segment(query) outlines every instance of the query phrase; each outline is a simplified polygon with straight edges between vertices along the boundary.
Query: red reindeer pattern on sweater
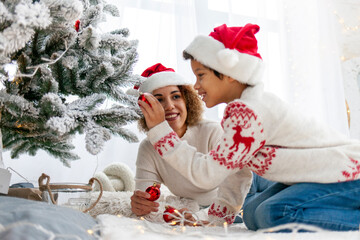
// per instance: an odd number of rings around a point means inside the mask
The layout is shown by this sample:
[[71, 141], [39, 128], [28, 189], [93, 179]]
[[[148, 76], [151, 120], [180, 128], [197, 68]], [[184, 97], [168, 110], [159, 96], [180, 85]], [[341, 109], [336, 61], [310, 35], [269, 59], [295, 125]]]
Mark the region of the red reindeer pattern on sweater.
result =
[[255, 139], [252, 137], [245, 137], [241, 135], [242, 128], [240, 125], [236, 125], [236, 126], [232, 128], [232, 129], [236, 131], [233, 137], [234, 144], [230, 147], [230, 150], [234, 148], [235, 146], [235, 150], [233, 151], [238, 151], [240, 142], [241, 143], [244, 144], [244, 150], [240, 153], [244, 153], [246, 151], [247, 154], [250, 150], [251, 146]]
[[[228, 104], [224, 114], [221, 124], [224, 129], [225, 134], [224, 135], [223, 141], [216, 149], [211, 151], [210, 154], [214, 160], [219, 162], [220, 165], [224, 165], [229, 169], [240, 168], [240, 169], [247, 165], [257, 152], [262, 149], [265, 144], [263, 129], [262, 125], [256, 113], [242, 102], [233, 102]], [[258, 167], [264, 172], [269, 168], [269, 161], [257, 161], [258, 166], [261, 162], [263, 166]]]

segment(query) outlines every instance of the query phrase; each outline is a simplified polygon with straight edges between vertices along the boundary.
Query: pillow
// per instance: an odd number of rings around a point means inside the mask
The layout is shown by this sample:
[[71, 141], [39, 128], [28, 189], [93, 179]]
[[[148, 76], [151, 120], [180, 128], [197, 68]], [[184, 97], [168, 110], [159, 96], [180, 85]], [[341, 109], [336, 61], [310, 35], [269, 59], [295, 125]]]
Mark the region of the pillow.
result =
[[88, 233], [88, 229], [93, 229], [97, 222], [91, 216], [80, 211], [65, 207], [50, 204], [43, 202], [36, 201], [19, 198], [4, 196], [0, 196], [0, 239], [9, 239], [13, 240], [28, 239], [40, 240], [44, 239], [48, 239], [52, 236], [56, 239], [96, 239], [94, 236]]

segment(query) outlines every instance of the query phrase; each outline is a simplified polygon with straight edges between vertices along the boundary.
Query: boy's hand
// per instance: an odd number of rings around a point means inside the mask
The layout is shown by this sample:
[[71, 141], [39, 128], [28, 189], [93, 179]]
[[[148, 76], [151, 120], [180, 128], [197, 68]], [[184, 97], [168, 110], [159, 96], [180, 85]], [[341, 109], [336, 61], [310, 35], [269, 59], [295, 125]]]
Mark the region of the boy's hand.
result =
[[148, 214], [152, 212], [156, 212], [158, 211], [159, 203], [148, 200], [148, 199], [150, 196], [150, 194], [149, 193], [138, 190], [135, 190], [133, 195], [131, 197], [131, 209], [134, 214], [138, 216], [142, 216]]
[[144, 93], [145, 98], [147, 99], [150, 104], [150, 105], [143, 101], [139, 100], [138, 103], [140, 108], [144, 115], [148, 128], [150, 129], [159, 124], [165, 121], [165, 112], [162, 106], [156, 98], [152, 95], [148, 93]]

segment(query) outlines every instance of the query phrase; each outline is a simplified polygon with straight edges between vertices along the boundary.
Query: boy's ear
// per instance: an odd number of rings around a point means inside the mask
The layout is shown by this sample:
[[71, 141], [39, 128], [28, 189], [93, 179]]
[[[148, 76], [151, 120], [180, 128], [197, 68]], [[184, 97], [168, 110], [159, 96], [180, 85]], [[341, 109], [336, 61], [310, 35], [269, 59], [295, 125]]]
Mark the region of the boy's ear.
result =
[[229, 76], [225, 75], [223, 75], [224, 79], [230, 83], [235, 82], [233, 81], [238, 81], [233, 78]]

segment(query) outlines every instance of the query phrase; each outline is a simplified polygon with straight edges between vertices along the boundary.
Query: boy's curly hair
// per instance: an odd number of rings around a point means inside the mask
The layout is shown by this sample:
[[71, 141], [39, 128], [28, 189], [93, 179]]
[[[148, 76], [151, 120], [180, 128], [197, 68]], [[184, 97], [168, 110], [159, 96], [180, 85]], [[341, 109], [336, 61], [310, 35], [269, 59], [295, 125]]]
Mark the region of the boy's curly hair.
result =
[[[197, 124], [202, 118], [202, 116], [204, 109], [202, 101], [192, 86], [188, 85], [178, 85], [178, 87], [181, 93], [184, 98], [187, 112], [187, 117], [185, 123], [188, 126], [192, 126]], [[142, 118], [138, 120], [138, 127], [140, 131], [145, 132], [149, 131], [149, 129], [146, 124], [145, 118], [143, 116]]]

